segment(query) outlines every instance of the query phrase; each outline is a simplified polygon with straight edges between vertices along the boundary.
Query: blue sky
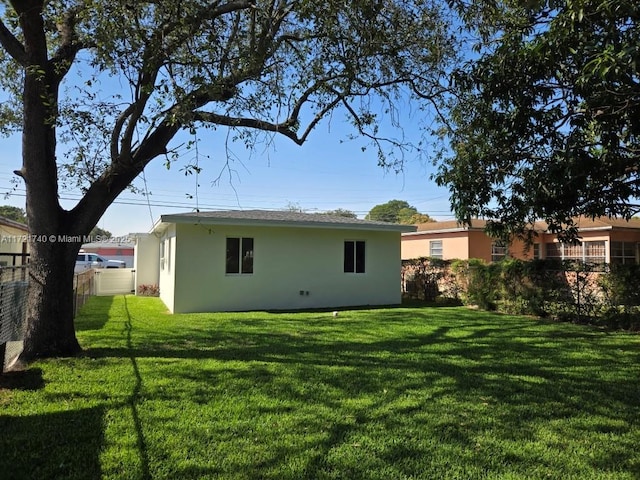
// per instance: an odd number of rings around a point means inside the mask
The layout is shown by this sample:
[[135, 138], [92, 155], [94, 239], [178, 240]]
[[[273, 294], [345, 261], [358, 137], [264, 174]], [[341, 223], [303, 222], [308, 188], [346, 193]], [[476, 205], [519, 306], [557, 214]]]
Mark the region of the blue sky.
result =
[[[196, 181], [195, 175], [186, 176], [179, 169], [196, 155], [194, 151], [188, 152], [168, 171], [160, 157], [150, 164], [145, 173], [147, 188], [151, 194], [147, 196], [124, 192], [99, 221], [99, 226], [117, 235], [148, 231], [161, 214], [193, 211], [198, 205], [201, 211], [220, 209], [283, 209], [292, 203], [309, 212], [324, 211], [339, 208], [350, 209], [362, 217], [374, 206], [395, 199], [406, 200], [420, 211], [440, 220], [452, 218], [446, 189], [438, 188], [430, 178], [434, 168], [428, 161], [408, 157], [403, 171], [397, 175], [378, 166], [375, 152], [371, 147], [362, 153], [363, 140], [345, 141], [350, 129], [341, 128], [341, 115], [336, 115], [332, 121], [320, 124], [304, 146], [298, 146], [286, 138], [275, 137], [272, 145], [251, 153], [241, 144], [231, 145], [229, 169], [223, 168], [228, 157], [224, 147], [225, 131], [212, 132], [206, 129], [200, 132], [199, 161], [202, 171]], [[0, 139], [0, 191], [4, 193], [12, 190], [13, 171], [21, 166], [20, 136]], [[24, 207], [24, 187], [21, 183], [11, 196], [3, 198], [2, 204]], [[71, 208], [80, 194], [75, 190], [61, 193], [64, 208]], [[408, 126], [419, 122], [417, 117], [406, 119]], [[145, 188], [141, 177], [136, 183], [138, 187]], [[410, 137], [412, 132], [406, 127], [405, 134]]]
[[[194, 158], [194, 151], [185, 152], [180, 162], [167, 171], [162, 158], [155, 159], [145, 171], [146, 187], [142, 178], [136, 179], [135, 186], [151, 193], [148, 197], [125, 191], [103, 216], [98, 225], [118, 236], [133, 232], [148, 232], [161, 214], [222, 209], [282, 209], [295, 205], [310, 213], [341, 208], [350, 210], [362, 217], [374, 206], [395, 199], [407, 201], [421, 212], [440, 220], [452, 218], [447, 190], [436, 186], [430, 178], [434, 168], [429, 161], [407, 156], [403, 171], [397, 174], [379, 167], [376, 152], [371, 146], [363, 153], [364, 140], [347, 141], [347, 136], [354, 131], [345, 124], [344, 111], [335, 111], [329, 121], [320, 122], [304, 146], [298, 146], [283, 136], [275, 136], [270, 146], [250, 152], [241, 144], [230, 146], [229, 152], [225, 149], [226, 129], [199, 131], [199, 164], [203, 170], [197, 179], [181, 173], [179, 169]], [[25, 207], [24, 185], [12, 172], [21, 166], [20, 135], [0, 139], [0, 193], [14, 192], [1, 200], [1, 204]], [[396, 105], [404, 137], [407, 141], [418, 143], [423, 121], [419, 107], [405, 99]], [[61, 202], [64, 208], [72, 208], [80, 196], [79, 191], [61, 191]], [[102, 77], [105, 95], [122, 89], [122, 82]], [[77, 62], [77, 76], [71, 71], [64, 82], [68, 85], [83, 81], [83, 62]], [[383, 126], [380, 132], [381, 136], [398, 136], [400, 132]], [[176, 138], [173, 146], [190, 139]], [[59, 157], [65, 146], [58, 144]], [[230, 169], [223, 169], [228, 157]], [[18, 180], [15, 190], [12, 181]]]

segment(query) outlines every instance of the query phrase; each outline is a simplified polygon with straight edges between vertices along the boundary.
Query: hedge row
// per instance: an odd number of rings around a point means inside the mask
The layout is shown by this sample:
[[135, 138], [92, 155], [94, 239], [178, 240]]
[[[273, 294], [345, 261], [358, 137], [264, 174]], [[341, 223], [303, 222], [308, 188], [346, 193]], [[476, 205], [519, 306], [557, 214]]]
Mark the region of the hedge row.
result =
[[543, 260], [526, 261], [511, 259], [489, 264], [477, 259], [447, 261], [424, 257], [403, 262], [403, 288], [406, 296], [431, 301], [438, 298], [455, 299], [467, 305], [476, 305], [480, 308], [514, 314], [525, 314], [551, 318], [607, 325], [615, 328], [640, 329], [640, 265], [614, 265], [593, 264], [571, 261]]

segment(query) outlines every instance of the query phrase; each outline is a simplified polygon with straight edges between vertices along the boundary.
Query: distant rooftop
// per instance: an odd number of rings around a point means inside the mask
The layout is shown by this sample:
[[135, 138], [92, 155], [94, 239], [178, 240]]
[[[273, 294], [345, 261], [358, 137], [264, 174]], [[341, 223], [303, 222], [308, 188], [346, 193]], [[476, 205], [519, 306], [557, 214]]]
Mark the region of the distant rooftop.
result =
[[[622, 228], [640, 229], [640, 219], [634, 218], [628, 221], [621, 218], [615, 218], [601, 217], [593, 219], [582, 217], [573, 219], [579, 230], [606, 230]], [[535, 222], [536, 229], [545, 231], [548, 229], [548, 225], [544, 221]]]
[[417, 225], [417, 232], [428, 231], [432, 232], [435, 231], [462, 231], [472, 229], [478, 229], [482, 230], [485, 228], [487, 221], [479, 219], [472, 219], [471, 223], [471, 227], [464, 226], [456, 220], [452, 220], [433, 222], [422, 223]]
[[16, 228], [22, 230], [26, 232], [28, 231], [28, 227], [27, 225], [20, 222], [18, 222], [8, 218], [0, 216], [0, 225], [2, 225]]
[[[575, 224], [581, 231], [594, 230], [629, 229], [640, 229], [640, 219], [633, 218], [629, 221], [619, 218], [614, 218], [602, 217], [594, 219], [580, 217], [574, 219]], [[470, 227], [464, 226], [456, 220], [451, 220], [418, 224], [416, 233], [427, 232], [435, 233], [438, 232], [448, 232], [472, 230], [484, 230], [488, 220], [480, 219], [472, 219]], [[533, 226], [535, 231], [542, 232], [548, 231], [548, 224], [543, 221], [536, 221]]]
[[[212, 225], [241, 225], [264, 226], [291, 226], [311, 228], [330, 228], [368, 230], [382, 230], [404, 232], [412, 232], [416, 230], [415, 226], [359, 219], [315, 213], [305, 213], [286, 211], [248, 210], [229, 210], [223, 211], [197, 212], [180, 214], [162, 215], [160, 219], [160, 224], [177, 223], [188, 223]], [[155, 225], [154, 230], [159, 229], [159, 224]]]

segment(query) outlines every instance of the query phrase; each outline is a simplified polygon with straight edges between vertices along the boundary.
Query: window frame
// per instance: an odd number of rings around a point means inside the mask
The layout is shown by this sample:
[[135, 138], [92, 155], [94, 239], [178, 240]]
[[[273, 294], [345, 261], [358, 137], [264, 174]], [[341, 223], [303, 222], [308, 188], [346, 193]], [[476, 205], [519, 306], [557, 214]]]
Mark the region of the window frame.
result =
[[[439, 259], [443, 259], [443, 240], [441, 239], [439, 240], [430, 240], [429, 243], [429, 257]], [[439, 252], [440, 253], [436, 253], [434, 252]]]
[[491, 246], [491, 262], [493, 263], [502, 261], [508, 257], [508, 245], [504, 242], [500, 240], [493, 240]]
[[583, 252], [582, 250], [584, 263], [598, 264], [602, 264], [606, 263], [607, 257], [607, 242], [604, 240], [596, 240], [592, 241], [582, 241]]
[[[638, 264], [638, 242], [620, 241], [610, 241], [610, 263], [621, 264]], [[614, 254], [616, 248], [620, 248], [621, 254]], [[630, 252], [626, 251], [629, 247]]]
[[[606, 240], [584, 240], [574, 244], [567, 244], [559, 242], [552, 242], [545, 244], [545, 259], [554, 259], [566, 261], [577, 261], [586, 263], [599, 264], [606, 263], [607, 258], [606, 254], [607, 244]], [[595, 255], [593, 253], [599, 251], [599, 254]], [[558, 255], [555, 255], [556, 251]], [[548, 253], [554, 253], [551, 255]]]
[[366, 241], [362, 240], [345, 240], [343, 245], [343, 272], [349, 274], [366, 274]]
[[548, 259], [563, 260], [563, 252], [562, 243], [558, 242], [550, 242], [545, 245], [545, 254], [544, 258]]
[[[254, 237], [226, 237], [225, 246], [225, 275], [254, 275], [254, 255], [255, 241]], [[233, 258], [230, 258], [230, 243], [238, 243], [234, 247], [232, 252]]]
[[539, 243], [534, 243], [532, 246], [532, 252], [533, 258], [534, 260], [538, 260], [542, 258], [542, 252], [543, 248], [541, 247], [545, 244]]

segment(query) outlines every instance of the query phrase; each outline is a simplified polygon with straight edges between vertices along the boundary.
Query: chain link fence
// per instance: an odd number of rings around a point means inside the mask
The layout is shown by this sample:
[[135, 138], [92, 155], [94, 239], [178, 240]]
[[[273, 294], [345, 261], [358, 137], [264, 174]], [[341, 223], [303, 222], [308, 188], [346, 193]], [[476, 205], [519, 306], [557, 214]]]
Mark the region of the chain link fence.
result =
[[[28, 266], [0, 267], [0, 375], [6, 366], [10, 365], [22, 351], [24, 333], [26, 326], [26, 311], [28, 280]], [[74, 276], [74, 316], [94, 292], [94, 270], [88, 270]]]
[[28, 281], [28, 266], [0, 267], [0, 373], [4, 370], [4, 366], [10, 364], [20, 353], [22, 349], [22, 340], [24, 332]]

